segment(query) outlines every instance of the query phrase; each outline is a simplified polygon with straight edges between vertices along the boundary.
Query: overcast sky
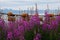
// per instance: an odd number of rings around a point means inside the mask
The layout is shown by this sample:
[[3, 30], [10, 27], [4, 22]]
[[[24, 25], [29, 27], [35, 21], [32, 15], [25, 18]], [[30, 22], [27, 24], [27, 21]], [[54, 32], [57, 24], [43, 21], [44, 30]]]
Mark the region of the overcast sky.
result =
[[34, 7], [35, 9], [35, 3], [37, 3], [38, 7], [38, 9], [47, 9], [47, 3], [49, 5], [49, 9], [53, 10], [54, 9], [58, 9], [58, 6], [60, 9], [60, 0], [0, 0], [0, 8], [5, 9], [3, 8], [14, 9], [19, 9], [19, 8], [23, 10], [27, 9], [31, 7]]

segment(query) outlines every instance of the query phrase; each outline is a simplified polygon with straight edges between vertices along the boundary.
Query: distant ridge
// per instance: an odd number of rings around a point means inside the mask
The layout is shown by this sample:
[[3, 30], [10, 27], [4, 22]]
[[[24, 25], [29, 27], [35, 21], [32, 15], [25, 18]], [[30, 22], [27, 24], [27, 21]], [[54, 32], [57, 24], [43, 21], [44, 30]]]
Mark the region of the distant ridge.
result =
[[[2, 10], [3, 13], [8, 13], [10, 11], [14, 13], [15, 14], [19, 14], [19, 10], [8, 9], [0, 9], [0, 12]], [[30, 10], [20, 10], [20, 14], [24, 12], [28, 13], [29, 15], [31, 11], [32, 11], [32, 13], [36, 12], [33, 10], [30, 11]], [[46, 10], [50, 13], [58, 13], [58, 10], [48, 10], [50, 11]], [[45, 12], [45, 10], [38, 10], [39, 15], [40, 14], [44, 14]], [[59, 9], [59, 11], [60, 11], [60, 10]]]

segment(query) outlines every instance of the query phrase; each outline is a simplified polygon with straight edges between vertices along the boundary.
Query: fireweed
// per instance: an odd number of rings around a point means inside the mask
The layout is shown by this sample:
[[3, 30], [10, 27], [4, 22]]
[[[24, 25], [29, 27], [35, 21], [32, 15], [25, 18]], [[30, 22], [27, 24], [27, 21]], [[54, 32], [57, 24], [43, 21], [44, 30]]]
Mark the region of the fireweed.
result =
[[[40, 20], [39, 16], [35, 16], [35, 15], [30, 17], [30, 20], [29, 21], [25, 20], [21, 17], [20, 19], [15, 21], [16, 22], [8, 21], [8, 23], [6, 23], [7, 25], [6, 27], [5, 22], [5, 21], [1, 19], [0, 20], [0, 40], [58, 40], [59, 38], [58, 32], [59, 34], [60, 32], [59, 28], [60, 30], [60, 16], [55, 17], [55, 20], [51, 20], [51, 16], [50, 18], [48, 14], [45, 14], [45, 21], [44, 19], [43, 24], [40, 24]], [[5, 28], [6, 28], [6, 29], [5, 30]], [[41, 38], [41, 36], [42, 36], [42, 37]]]
[[13, 31], [16, 27], [16, 26], [15, 22], [9, 21], [8, 24], [7, 30], [9, 31]]
[[4, 28], [5, 28], [5, 21], [2, 19], [0, 19], [0, 26]]
[[7, 32], [7, 40], [12, 40], [13, 38], [12, 32]]
[[40, 25], [40, 20], [38, 16], [32, 16], [30, 20], [36, 25]]
[[59, 24], [60, 22], [60, 16], [56, 16], [56, 20]]
[[49, 14], [46, 12], [45, 13], [45, 18], [44, 22], [45, 22], [49, 24], [50, 20]]
[[33, 40], [41, 40], [41, 34], [37, 33], [34, 38]]
[[6, 29], [5, 23], [3, 19], [0, 19], [0, 40], [6, 40], [7, 34], [6, 36], [7, 32], [6, 34], [6, 30], [5, 27]]
[[43, 24], [42, 29], [43, 31], [47, 31], [48, 25], [47, 23], [43, 23], [42, 26]]
[[58, 26], [58, 22], [56, 20], [52, 20], [50, 24], [52, 28], [52, 30], [57, 30]]

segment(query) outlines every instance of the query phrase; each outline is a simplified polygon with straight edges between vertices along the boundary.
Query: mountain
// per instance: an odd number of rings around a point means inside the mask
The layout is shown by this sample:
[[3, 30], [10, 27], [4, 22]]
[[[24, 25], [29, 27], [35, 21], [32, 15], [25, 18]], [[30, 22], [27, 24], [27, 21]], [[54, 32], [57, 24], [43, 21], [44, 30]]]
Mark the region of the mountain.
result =
[[[36, 12], [33, 10], [23, 10], [25, 11], [21, 10], [19, 12], [19, 10], [7, 9], [0, 9], [0, 11], [4, 13], [8, 13], [10, 11], [15, 14], [19, 14], [20, 12], [20, 14], [24, 12], [29, 13], [30, 15], [31, 12], [34, 13]], [[46, 9], [48, 10], [38, 10], [39, 15], [40, 14], [44, 14], [45, 11], [48, 11], [50, 13], [58, 13], [58, 10], [50, 10]]]

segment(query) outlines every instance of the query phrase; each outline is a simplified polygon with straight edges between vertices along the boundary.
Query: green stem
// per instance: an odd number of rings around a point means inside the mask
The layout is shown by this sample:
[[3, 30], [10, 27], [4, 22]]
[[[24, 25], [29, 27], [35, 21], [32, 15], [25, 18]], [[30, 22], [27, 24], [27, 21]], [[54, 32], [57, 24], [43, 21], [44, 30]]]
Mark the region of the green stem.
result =
[[50, 33], [50, 40], [52, 40], [52, 30]]

